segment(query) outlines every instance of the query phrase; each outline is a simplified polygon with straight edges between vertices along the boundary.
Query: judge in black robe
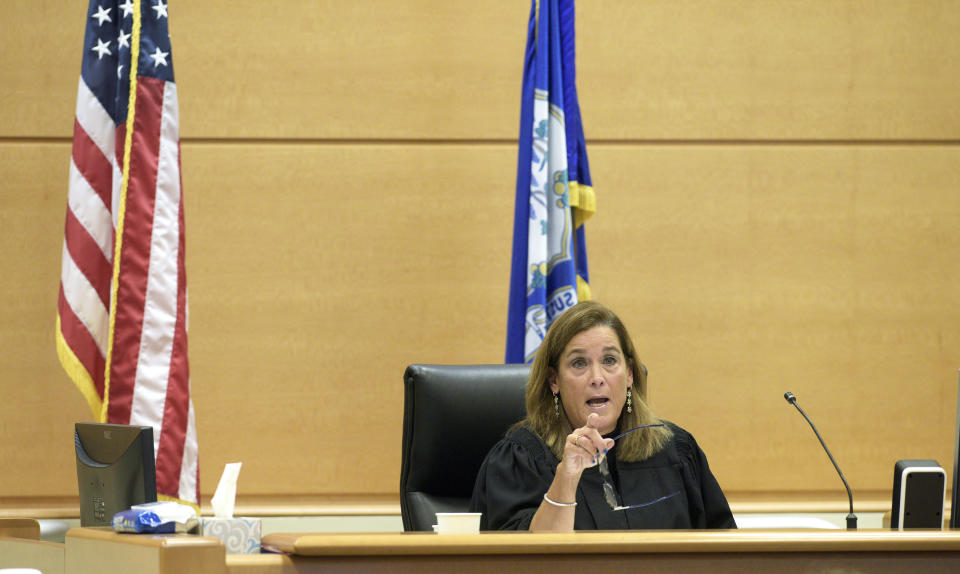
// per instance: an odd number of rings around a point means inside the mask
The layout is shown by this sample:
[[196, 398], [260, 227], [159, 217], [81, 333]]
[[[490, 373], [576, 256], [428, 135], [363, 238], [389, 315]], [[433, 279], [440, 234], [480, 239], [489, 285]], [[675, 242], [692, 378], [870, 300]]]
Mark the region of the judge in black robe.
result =
[[657, 529], [736, 528], [734, 517], [701, 449], [688, 431], [656, 417], [646, 403], [646, 373], [624, 325], [612, 311], [594, 301], [576, 303], [553, 321], [536, 354], [526, 389], [526, 416], [490, 451], [477, 476], [471, 506], [474, 511], [482, 512], [481, 529], [526, 529], [536, 531], [569, 531], [575, 529]]
[[[618, 462], [615, 447], [606, 454], [613, 482], [624, 506], [650, 504], [638, 508], [621, 511], [613, 511], [604, 498], [601, 475], [595, 466], [584, 471], [577, 488], [574, 530], [737, 528], [722, 490], [710, 470], [705, 456], [692, 435], [669, 422], [674, 437], [662, 450], [646, 460], [634, 462]], [[479, 471], [470, 510], [482, 513], [481, 530], [527, 530], [555, 474], [559, 461], [541, 439], [527, 428], [517, 428], [493, 447]]]

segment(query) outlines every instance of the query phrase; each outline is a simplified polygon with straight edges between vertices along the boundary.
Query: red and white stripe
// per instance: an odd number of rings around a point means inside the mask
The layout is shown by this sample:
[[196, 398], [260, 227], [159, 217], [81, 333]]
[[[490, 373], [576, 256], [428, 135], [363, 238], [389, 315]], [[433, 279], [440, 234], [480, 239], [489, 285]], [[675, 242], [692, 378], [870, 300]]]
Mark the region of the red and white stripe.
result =
[[[123, 153], [125, 126], [117, 127], [81, 79], [78, 100], [60, 292], [60, 343], [71, 350], [86, 376], [73, 377], [92, 405], [100, 420], [112, 423], [154, 426], [158, 495], [197, 504], [199, 500], [197, 436], [190, 391], [187, 351], [187, 295], [183, 207], [181, 191], [178, 106], [176, 84], [142, 76], [138, 80], [125, 200], [121, 201]], [[124, 209], [116, 274], [113, 261], [121, 203]], [[70, 357], [60, 353], [68, 372], [75, 373], [77, 365], [69, 366]], [[116, 297], [111, 321], [111, 292]]]
[[[67, 369], [81, 388], [96, 413], [101, 406], [103, 398], [104, 368], [108, 348], [110, 293], [112, 279], [116, 205], [119, 200], [121, 175], [118, 167], [116, 139], [117, 131], [109, 115], [81, 78], [79, 82], [70, 173], [70, 181], [65, 229], [59, 302], [60, 336], [79, 364]], [[77, 380], [77, 371], [87, 376]]]

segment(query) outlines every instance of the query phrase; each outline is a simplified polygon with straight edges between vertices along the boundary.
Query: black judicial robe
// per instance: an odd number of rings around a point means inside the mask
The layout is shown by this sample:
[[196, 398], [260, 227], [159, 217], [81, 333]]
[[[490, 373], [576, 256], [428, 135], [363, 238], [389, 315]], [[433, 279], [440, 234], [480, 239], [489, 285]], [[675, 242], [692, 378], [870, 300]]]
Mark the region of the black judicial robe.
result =
[[[601, 475], [596, 467], [585, 469], [577, 488], [574, 530], [737, 528], [722, 490], [709, 468], [705, 455], [689, 432], [669, 422], [674, 436], [661, 451], [642, 461], [630, 462], [616, 461], [616, 446], [608, 454], [608, 464], [623, 505], [643, 504], [677, 492], [674, 496], [641, 508], [614, 512], [604, 498]], [[527, 428], [519, 428], [509, 434], [490, 450], [478, 474], [470, 506], [472, 512], [482, 512], [481, 530], [527, 530], [553, 479], [559, 461], [539, 437]]]

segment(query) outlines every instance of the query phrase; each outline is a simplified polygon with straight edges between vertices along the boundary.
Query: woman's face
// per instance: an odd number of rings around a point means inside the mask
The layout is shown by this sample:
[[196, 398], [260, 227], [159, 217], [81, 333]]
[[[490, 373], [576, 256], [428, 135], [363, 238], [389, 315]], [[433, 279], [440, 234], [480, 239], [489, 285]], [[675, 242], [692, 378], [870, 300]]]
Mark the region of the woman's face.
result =
[[598, 326], [579, 333], [570, 340], [560, 356], [557, 369], [550, 379], [550, 388], [553, 393], [559, 393], [567, 417], [574, 428], [583, 427], [591, 413], [599, 414], [598, 430], [602, 435], [612, 432], [615, 428], [626, 399], [626, 391], [633, 381], [632, 371], [622, 350], [615, 332], [608, 326]]

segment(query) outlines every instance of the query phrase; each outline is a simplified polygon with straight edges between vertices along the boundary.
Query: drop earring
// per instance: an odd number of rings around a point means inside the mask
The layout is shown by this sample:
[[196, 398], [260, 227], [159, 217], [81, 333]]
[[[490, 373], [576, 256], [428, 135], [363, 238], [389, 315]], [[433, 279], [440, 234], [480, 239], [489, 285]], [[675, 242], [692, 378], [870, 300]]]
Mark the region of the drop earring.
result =
[[631, 390], [629, 387], [627, 390], [626, 396], [627, 410], [628, 414], [633, 412], [632, 411], [632, 395]]
[[559, 396], [556, 392], [553, 395], [554, 401], [554, 405], [555, 415], [558, 419], [560, 415], [559, 400]]

